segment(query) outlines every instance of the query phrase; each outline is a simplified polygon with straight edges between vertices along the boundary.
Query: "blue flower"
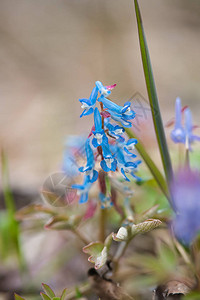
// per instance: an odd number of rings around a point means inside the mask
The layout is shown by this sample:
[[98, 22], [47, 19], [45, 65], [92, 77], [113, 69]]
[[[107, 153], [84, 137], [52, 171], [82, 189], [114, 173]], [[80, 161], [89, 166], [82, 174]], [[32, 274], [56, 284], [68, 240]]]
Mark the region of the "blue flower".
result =
[[123, 107], [118, 105], [104, 97], [105, 96], [102, 96], [98, 98], [98, 101], [103, 103], [104, 107], [107, 109], [111, 116], [111, 118], [118, 122], [122, 122], [120, 123], [125, 127], [131, 127], [132, 125], [130, 121], [128, 120], [132, 120], [135, 116], [135, 112], [131, 110], [130, 106], [131, 104], [131, 102], [126, 102]]
[[103, 84], [99, 81], [96, 81], [96, 86], [100, 94], [106, 97], [107, 96], [112, 92], [105, 86], [103, 86]]
[[200, 176], [199, 172], [188, 169], [190, 168], [186, 168], [179, 171], [175, 178], [171, 184], [171, 191], [173, 196], [173, 200], [176, 211], [176, 215], [172, 223], [172, 227], [175, 234], [178, 239], [185, 244], [188, 245], [193, 241], [200, 230], [200, 203], [199, 199], [200, 193]]
[[174, 128], [171, 133], [171, 139], [176, 143], [185, 143], [185, 131], [182, 125], [181, 120], [181, 100], [180, 98], [176, 98], [175, 109], [175, 124]]
[[135, 112], [131, 110], [130, 105], [131, 107], [131, 102], [126, 102], [123, 107], [118, 105], [115, 103], [109, 100], [103, 96], [102, 96], [98, 98], [98, 101], [103, 103], [104, 107], [108, 109], [108, 110], [112, 117], [112, 113], [113, 114], [121, 115], [125, 120], [130, 120], [134, 118], [135, 116]]
[[200, 141], [200, 137], [195, 135], [192, 133], [193, 129], [192, 118], [191, 112], [189, 108], [188, 107], [185, 111], [185, 128], [186, 142], [188, 142], [188, 148], [191, 149], [191, 146], [190, 146], [195, 140]]
[[85, 145], [86, 156], [87, 158], [87, 162], [86, 167], [83, 167], [79, 168], [79, 171], [84, 173], [88, 176], [91, 183], [95, 182], [97, 180], [98, 176], [98, 172], [95, 170], [94, 169], [95, 164], [93, 152], [90, 146], [90, 141], [88, 138]]
[[124, 148], [123, 148], [126, 153], [132, 157], [136, 157], [136, 155], [129, 151], [131, 150], [131, 151], [135, 149], [135, 145], [138, 143], [137, 139], [133, 138], [131, 139], [129, 139], [124, 146]]
[[99, 146], [104, 144], [108, 144], [108, 139], [103, 129], [102, 128], [102, 119], [99, 111], [97, 107], [96, 107], [94, 111], [94, 119], [95, 131], [93, 131], [94, 136], [92, 140], [92, 144], [95, 148]]
[[82, 104], [81, 108], [82, 107], [84, 109], [81, 115], [79, 116], [81, 117], [83, 116], [92, 114], [94, 110], [94, 106], [95, 107], [98, 94], [98, 90], [96, 86], [95, 86], [92, 91], [91, 95], [90, 95], [89, 99], [84, 99], [86, 98], [80, 99], [79, 100]]
[[136, 170], [137, 172], [137, 167], [141, 162], [141, 160], [135, 161], [136, 162], [126, 161], [125, 155], [124, 157], [123, 151], [121, 147], [118, 147], [116, 152], [117, 164], [118, 167], [121, 172], [122, 175], [126, 181], [130, 181], [126, 174], [130, 174], [131, 176], [135, 178], [139, 181], [142, 180], [137, 176], [135, 174]]
[[99, 198], [101, 202], [101, 207], [102, 209], [109, 208], [113, 206], [113, 202], [111, 201], [111, 197], [108, 197], [106, 196], [102, 193], [100, 193], [99, 196]]
[[118, 125], [115, 125], [115, 126], [108, 122], [106, 125], [106, 127], [108, 130], [109, 135], [117, 139], [121, 142], [124, 142], [125, 139], [120, 135], [123, 134], [125, 130], [124, 129], [124, 128]]
[[103, 154], [103, 158], [104, 158], [101, 162], [100, 164], [102, 168], [105, 172], [113, 171], [113, 172], [115, 171], [117, 166], [117, 162], [116, 160], [111, 153], [108, 145], [104, 145], [102, 146]]
[[92, 184], [90, 180], [89, 176], [85, 176], [84, 179], [84, 183], [81, 185], [75, 184], [71, 186], [73, 188], [78, 190], [77, 194], [80, 195], [79, 203], [84, 203], [88, 201], [88, 194]]

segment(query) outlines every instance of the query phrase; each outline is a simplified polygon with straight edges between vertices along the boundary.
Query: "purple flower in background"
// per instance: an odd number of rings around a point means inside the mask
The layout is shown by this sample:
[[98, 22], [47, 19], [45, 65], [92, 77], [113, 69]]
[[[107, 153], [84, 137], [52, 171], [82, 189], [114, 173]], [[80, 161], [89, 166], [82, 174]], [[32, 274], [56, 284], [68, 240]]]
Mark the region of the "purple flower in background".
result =
[[171, 137], [174, 142], [177, 143], [185, 143], [185, 131], [182, 125], [181, 104], [181, 100], [180, 98], [176, 98], [175, 109], [175, 124], [174, 128], [171, 133]]
[[186, 145], [186, 147], [190, 149], [191, 151], [191, 144], [195, 141], [200, 141], [200, 137], [196, 135], [193, 134], [193, 131], [194, 127], [192, 123], [192, 117], [191, 112], [189, 108], [184, 109], [185, 123], [183, 128], [182, 121], [182, 114], [181, 99], [179, 98], [176, 99], [175, 108], [175, 124], [174, 128], [171, 133], [171, 139], [176, 143], [182, 143]]
[[185, 128], [186, 142], [188, 142], [188, 146], [190, 150], [191, 149], [191, 145], [195, 140], [200, 141], [200, 137], [193, 134], [193, 130], [192, 117], [191, 112], [189, 108], [188, 107], [185, 111]]
[[185, 244], [188, 245], [193, 241], [200, 230], [200, 173], [197, 171], [193, 171], [188, 168], [179, 171], [175, 178], [171, 184], [171, 190], [173, 197], [174, 204], [176, 211], [176, 215], [172, 223], [173, 230], [176, 237]]

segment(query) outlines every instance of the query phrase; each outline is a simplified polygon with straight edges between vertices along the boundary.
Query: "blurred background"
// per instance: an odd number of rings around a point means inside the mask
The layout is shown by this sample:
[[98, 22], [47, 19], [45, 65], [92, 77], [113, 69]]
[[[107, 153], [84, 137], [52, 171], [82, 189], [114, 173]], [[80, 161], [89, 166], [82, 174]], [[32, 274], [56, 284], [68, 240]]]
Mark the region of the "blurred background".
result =
[[[139, 92], [147, 98], [138, 41], [135, 17], [133, 7], [133, 1], [111, 0], [16, 0], [0, 0], [0, 62], [1, 66], [0, 79], [0, 143], [8, 153], [11, 172], [12, 184], [23, 187], [27, 185], [34, 187], [39, 187], [47, 175], [60, 167], [64, 142], [68, 134], [76, 134], [85, 131], [92, 122], [91, 118], [83, 118], [80, 122], [79, 117], [81, 110], [78, 99], [89, 96], [95, 81], [100, 79], [105, 85], [116, 83], [116, 87], [112, 94], [112, 98], [119, 103], [128, 100], [135, 92]], [[198, 124], [200, 104], [200, 61], [199, 57], [200, 41], [199, 37], [200, 29], [200, 2], [196, 0], [153, 0], [149, 1], [141, 0], [140, 4], [154, 72], [163, 117], [166, 122], [174, 115], [174, 101], [177, 96], [181, 97], [184, 105], [189, 104], [193, 109], [194, 117]]]
[[[37, 193], [45, 179], [51, 173], [61, 169], [64, 144], [68, 134], [84, 134], [92, 124], [92, 117], [78, 119], [81, 112], [79, 98], [88, 98], [96, 80], [101, 80], [105, 85], [118, 84], [112, 93], [112, 99], [119, 103], [124, 103], [137, 92], [147, 98], [146, 90], [140, 55], [133, 0], [0, 0], [0, 7], [0, 147], [6, 151], [9, 161], [11, 185], [15, 188]], [[139, 0], [140, 6], [149, 47], [164, 123], [174, 116], [174, 103], [177, 96], [181, 97], [184, 105], [190, 105], [194, 116], [195, 124], [200, 125], [199, 115], [200, 107], [200, 61], [199, 57], [200, 49], [200, 0]], [[139, 131], [139, 135], [148, 146], [149, 151], [154, 150], [156, 146], [154, 139], [145, 128], [145, 132]]]

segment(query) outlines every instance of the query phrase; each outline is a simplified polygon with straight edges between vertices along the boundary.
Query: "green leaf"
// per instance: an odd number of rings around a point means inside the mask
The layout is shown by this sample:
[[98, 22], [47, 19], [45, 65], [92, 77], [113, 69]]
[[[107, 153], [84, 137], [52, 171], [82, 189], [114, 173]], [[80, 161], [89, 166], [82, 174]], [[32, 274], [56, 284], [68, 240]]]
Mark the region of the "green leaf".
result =
[[75, 290], [76, 292], [76, 298], [81, 298], [82, 297], [82, 293], [80, 291], [78, 287], [77, 286]]
[[49, 285], [43, 283], [42, 286], [45, 293], [51, 298], [55, 297], [55, 293], [53, 291], [50, 287], [51, 286], [47, 286]]
[[40, 294], [43, 300], [50, 300], [52, 299], [45, 294], [41, 292]]
[[60, 296], [60, 300], [65, 300], [67, 292], [67, 288], [65, 288], [62, 293], [61, 298]]
[[14, 295], [15, 299], [16, 300], [26, 300], [20, 296], [19, 295], [15, 293]]
[[142, 20], [140, 11], [137, 0], [134, 0], [137, 22], [139, 38], [141, 53], [146, 84], [152, 114], [154, 125], [156, 135], [158, 144], [165, 173], [168, 185], [172, 176], [172, 167], [165, 135], [164, 128], [160, 111], [159, 103], [156, 90], [153, 74], [149, 53], [145, 35]]
[[90, 255], [90, 256], [88, 259], [90, 262], [95, 264], [95, 269], [99, 269], [100, 268], [106, 263], [108, 254], [108, 249], [103, 243], [99, 242], [93, 242], [83, 248], [83, 252], [84, 252]]

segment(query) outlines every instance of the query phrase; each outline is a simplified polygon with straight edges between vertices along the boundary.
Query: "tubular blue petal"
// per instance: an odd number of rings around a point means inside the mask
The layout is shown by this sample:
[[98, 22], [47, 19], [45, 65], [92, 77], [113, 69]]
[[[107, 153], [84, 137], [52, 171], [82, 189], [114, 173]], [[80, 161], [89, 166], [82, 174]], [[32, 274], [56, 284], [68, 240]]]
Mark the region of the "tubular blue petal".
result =
[[90, 146], [90, 141], [91, 140], [87, 139], [85, 147], [87, 160], [87, 166], [90, 166], [92, 168], [94, 164], [94, 157], [93, 152]]
[[88, 111], [87, 109], [86, 112], [84, 112], [85, 117], [87, 115], [89, 115], [93, 113], [93, 108], [91, 106]]
[[99, 111], [97, 107], [96, 107], [94, 111], [94, 119], [95, 131], [97, 132], [102, 130], [102, 119]]
[[85, 105], [91, 106], [91, 101], [89, 99], [83, 98], [78, 100], [83, 104], [87, 104]]
[[138, 143], [137, 139], [133, 138], [132, 138], [128, 140], [126, 144], [129, 145], [134, 144], [134, 145]]
[[130, 156], [133, 158], [137, 157], [137, 155], [132, 153], [133, 152], [131, 152], [125, 147], [124, 146], [124, 151]]
[[88, 201], [88, 193], [87, 192], [82, 194], [81, 195], [79, 201], [80, 204], [85, 203]]
[[84, 109], [80, 116], [80, 119], [84, 114], [85, 116], [86, 109]]
[[89, 99], [90, 100], [92, 105], [94, 105], [96, 102], [98, 95], [98, 90], [96, 86], [93, 88], [93, 89]]
[[102, 160], [100, 164], [102, 169], [106, 172], [109, 172], [110, 170], [107, 165], [105, 161], [106, 160]]
[[122, 109], [122, 107], [118, 105], [113, 102], [102, 96], [98, 99], [98, 101], [103, 103], [104, 107], [108, 109], [112, 112], [114, 112], [120, 114]]
[[121, 172], [123, 177], [125, 180], [130, 182], [130, 181], [126, 175], [124, 170], [125, 169], [121, 168]]
[[100, 94], [104, 96], [108, 96], [111, 92], [108, 88], [104, 87], [102, 83], [100, 81], [96, 81], [96, 86]]
[[95, 170], [93, 170], [93, 176], [91, 180], [91, 183], [94, 183], [98, 178], [98, 172]]

